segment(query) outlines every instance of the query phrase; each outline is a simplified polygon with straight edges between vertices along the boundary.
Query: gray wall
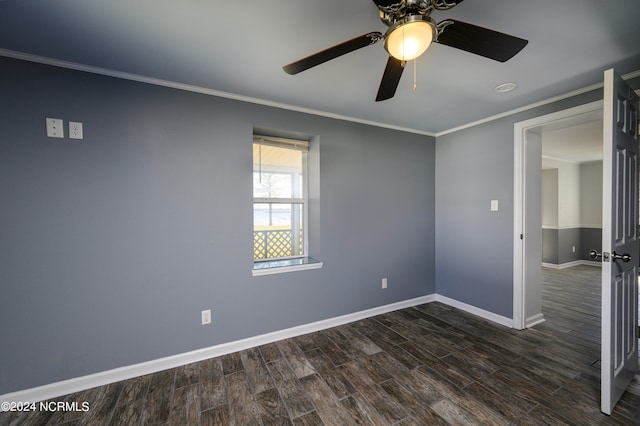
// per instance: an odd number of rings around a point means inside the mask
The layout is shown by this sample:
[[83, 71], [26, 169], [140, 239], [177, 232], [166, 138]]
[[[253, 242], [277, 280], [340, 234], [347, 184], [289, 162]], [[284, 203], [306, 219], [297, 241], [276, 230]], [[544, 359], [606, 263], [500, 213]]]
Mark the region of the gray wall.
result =
[[[587, 93], [437, 137], [436, 148], [436, 282], [437, 293], [494, 313], [511, 318], [513, 314], [513, 241], [514, 123], [601, 99], [602, 89]], [[500, 199], [500, 211], [494, 214], [489, 211], [489, 199]], [[629, 83], [637, 87], [640, 83], [637, 79]]]
[[[566, 228], [558, 230], [558, 263], [561, 264], [576, 261], [581, 259], [582, 250], [581, 237], [582, 233], [580, 228]], [[575, 252], [573, 251], [573, 247], [575, 247]]]
[[[542, 228], [542, 261], [546, 263], [557, 264], [567, 263], [579, 260], [592, 260], [589, 256], [589, 250], [594, 249], [601, 250], [602, 242], [602, 228], [582, 228], [551, 229], [547, 228]], [[576, 246], [576, 252], [572, 251], [573, 246]]]
[[[436, 145], [436, 272], [437, 293], [497, 314], [512, 317], [512, 261], [513, 215], [513, 126], [508, 126], [501, 120], [438, 137]], [[499, 211], [490, 212], [490, 202], [493, 198], [499, 200]]]
[[559, 230], [554, 228], [542, 228], [542, 262], [554, 264], [558, 264], [558, 234]]
[[580, 170], [581, 176], [580, 197], [581, 221], [582, 225], [580, 238], [581, 244], [580, 258], [583, 260], [593, 260], [588, 256], [590, 249], [596, 249], [601, 252], [602, 244], [602, 184], [602, 173], [603, 165], [601, 161], [582, 164]]
[[541, 198], [542, 222], [542, 226], [557, 227], [558, 225], [558, 192], [559, 184], [558, 177], [559, 173], [558, 168], [542, 170], [542, 194]]
[[579, 211], [579, 226], [567, 227], [553, 226], [554, 216], [558, 218], [558, 169], [551, 169], [543, 170], [542, 175], [543, 200], [542, 207], [543, 214], [542, 247], [542, 262], [556, 264], [562, 264], [580, 260], [591, 260], [588, 255], [591, 248], [600, 250], [601, 244], [602, 209], [602, 161], [579, 164], [579, 176], [578, 189], [572, 184], [572, 191], [566, 191], [563, 198], [569, 202], [574, 198], [578, 199]]
[[580, 177], [581, 181], [580, 188], [580, 214], [582, 226], [602, 226], [602, 191], [603, 165], [601, 160], [596, 162], [580, 164]]
[[559, 182], [558, 180], [559, 170], [556, 168], [542, 170], [541, 194], [542, 226], [542, 262], [558, 264], [558, 194]]
[[[577, 261], [583, 259], [583, 246], [582, 242], [583, 228], [568, 228], [556, 229], [542, 228], [542, 261], [546, 263], [557, 264], [562, 264]], [[575, 252], [572, 250], [575, 246]]]
[[[593, 249], [597, 250], [601, 253], [602, 245], [602, 228], [581, 228], [581, 245], [580, 260], [586, 260], [590, 261], [594, 260], [589, 257], [589, 251]], [[601, 262], [599, 260], [594, 263], [600, 264]]]
[[[0, 349], [0, 394], [164, 357], [434, 293], [435, 145], [433, 138], [42, 65], [0, 58], [0, 116], [3, 122], [0, 149], [0, 271], [3, 334]], [[325, 262], [323, 269], [252, 278], [252, 127], [287, 130], [317, 137], [315, 164], [316, 193], [313, 199], [311, 254]], [[45, 116], [84, 122], [84, 141], [45, 137]], [[200, 326], [200, 310], [211, 308], [213, 325]], [[382, 277], [388, 277], [389, 289], [380, 289]], [[501, 216], [510, 209], [506, 201]]]

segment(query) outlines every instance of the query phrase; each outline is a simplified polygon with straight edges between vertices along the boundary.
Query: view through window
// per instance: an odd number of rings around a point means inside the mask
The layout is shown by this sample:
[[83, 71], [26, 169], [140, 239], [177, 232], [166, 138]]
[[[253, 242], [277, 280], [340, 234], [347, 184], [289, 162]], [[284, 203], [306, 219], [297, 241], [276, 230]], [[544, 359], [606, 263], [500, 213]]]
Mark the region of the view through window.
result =
[[306, 224], [307, 220], [306, 160], [308, 149], [308, 142], [281, 138], [262, 136], [254, 136], [253, 147], [253, 158], [254, 238], [253, 242], [254, 252], [254, 261], [297, 258], [306, 256], [307, 250]]

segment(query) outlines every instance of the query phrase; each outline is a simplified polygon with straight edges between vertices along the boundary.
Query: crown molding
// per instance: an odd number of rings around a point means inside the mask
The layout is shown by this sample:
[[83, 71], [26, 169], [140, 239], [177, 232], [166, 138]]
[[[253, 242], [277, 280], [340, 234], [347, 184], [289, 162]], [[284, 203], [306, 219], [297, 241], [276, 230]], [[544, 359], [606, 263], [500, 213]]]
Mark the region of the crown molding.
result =
[[[67, 61], [16, 51], [0, 48], [0, 56], [70, 69], [154, 85], [192, 92], [287, 110], [334, 119], [368, 125], [383, 128], [433, 137], [439, 137], [499, 119], [545, 105], [592, 91], [603, 87], [603, 82], [600, 82], [533, 103], [495, 115], [438, 132], [433, 132], [369, 120], [313, 109], [236, 94], [198, 86], [174, 82], [131, 73], [124, 72]], [[621, 77], [625, 80], [640, 77], [640, 69], [626, 74]]]
[[[435, 138], [445, 135], [496, 120], [512, 115], [572, 97], [599, 89], [605, 85], [603, 81], [585, 87], [568, 92], [549, 98], [533, 103], [479, 120], [465, 124], [446, 130], [435, 133]], [[633, 78], [640, 77], [640, 70], [638, 70], [622, 75], [623, 80], [628, 80]]]
[[112, 77], [159, 86], [224, 98], [297, 112], [366, 125], [434, 137], [435, 133], [422, 130], [373, 121], [299, 106], [221, 91], [204, 87], [175, 82], [131, 73], [124, 72], [46, 57], [0, 48], [0, 56], [43, 64], [85, 72]]

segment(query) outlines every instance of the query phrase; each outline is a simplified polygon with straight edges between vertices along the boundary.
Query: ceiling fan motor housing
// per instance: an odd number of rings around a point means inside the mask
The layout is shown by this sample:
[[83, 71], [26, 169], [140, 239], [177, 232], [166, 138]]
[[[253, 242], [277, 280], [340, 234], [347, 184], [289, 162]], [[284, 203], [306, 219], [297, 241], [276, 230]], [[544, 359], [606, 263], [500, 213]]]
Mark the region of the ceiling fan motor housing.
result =
[[453, 7], [462, 0], [403, 0], [399, 1], [391, 0], [374, 0], [374, 3], [378, 6], [380, 18], [383, 23], [390, 27], [408, 17], [415, 15], [429, 16], [433, 10], [447, 10]]

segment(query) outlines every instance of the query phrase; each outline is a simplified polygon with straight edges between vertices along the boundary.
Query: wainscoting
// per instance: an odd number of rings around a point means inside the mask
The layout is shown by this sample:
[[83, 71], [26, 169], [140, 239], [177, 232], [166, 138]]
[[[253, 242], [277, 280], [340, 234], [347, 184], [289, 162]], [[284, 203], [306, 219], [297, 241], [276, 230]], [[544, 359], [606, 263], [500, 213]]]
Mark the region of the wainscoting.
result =
[[591, 226], [582, 226], [578, 227], [542, 227], [542, 262], [548, 265], [562, 265], [566, 264], [571, 266], [580, 261], [590, 261], [589, 251], [593, 249], [600, 249], [602, 245], [601, 234], [602, 230], [601, 227]]

